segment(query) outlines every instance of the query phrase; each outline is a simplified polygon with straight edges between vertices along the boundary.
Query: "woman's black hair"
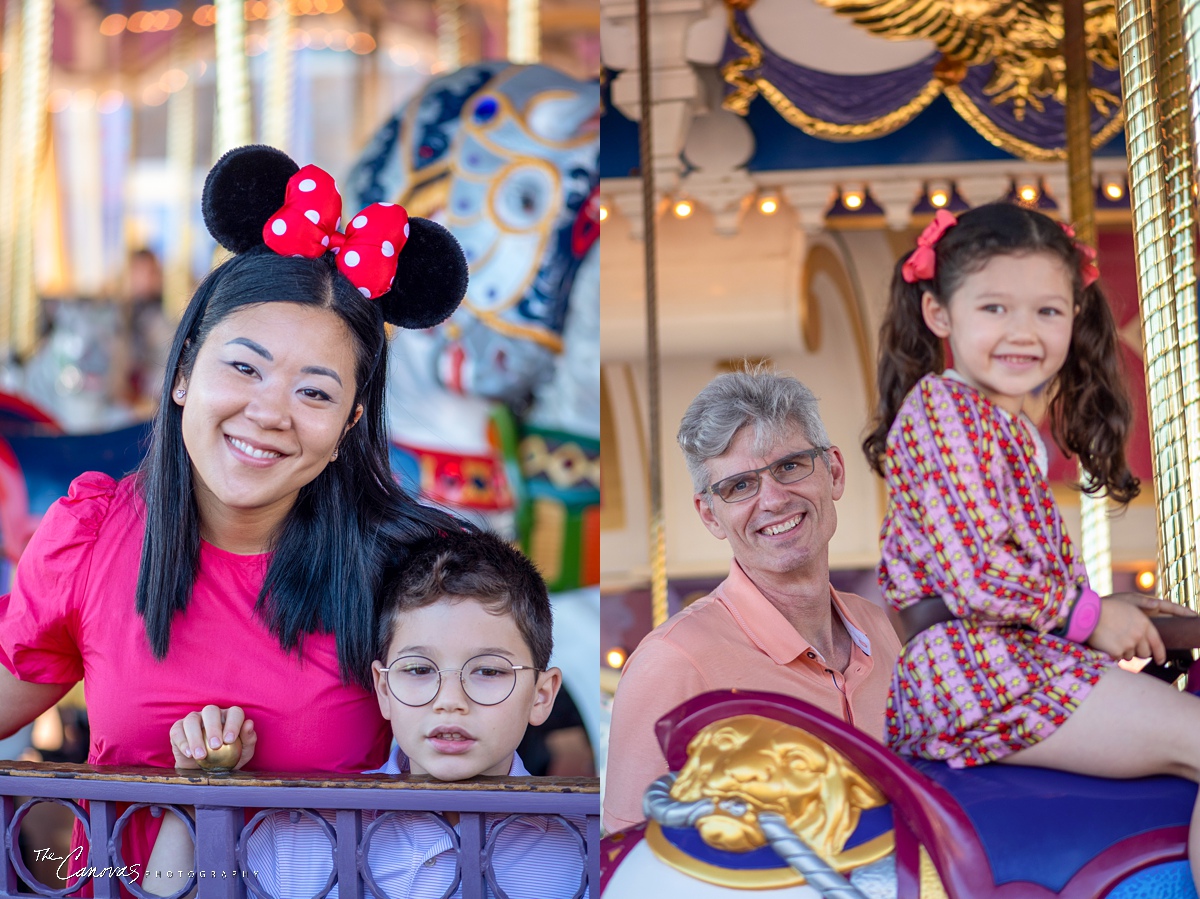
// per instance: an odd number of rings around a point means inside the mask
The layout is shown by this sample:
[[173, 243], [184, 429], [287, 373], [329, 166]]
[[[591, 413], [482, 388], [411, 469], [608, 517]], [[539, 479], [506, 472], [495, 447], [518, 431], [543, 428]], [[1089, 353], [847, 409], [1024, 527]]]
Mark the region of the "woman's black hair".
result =
[[[273, 553], [257, 606], [285, 650], [300, 650], [305, 635], [318, 632], [335, 634], [342, 678], [369, 689], [376, 623], [376, 594], [385, 564], [396, 564], [414, 542], [468, 527], [447, 513], [418, 504], [396, 481], [390, 469], [384, 408], [387, 367], [384, 303], [366, 300], [336, 268], [331, 254], [312, 259], [285, 257], [252, 242], [202, 280], [184, 314], [172, 344], [149, 450], [138, 472], [138, 484], [146, 506], [146, 526], [135, 603], [156, 659], [167, 656], [173, 616], [187, 608], [195, 581], [202, 539], [191, 466], [182, 435], [182, 409], [172, 399], [176, 378], [189, 379], [198, 352], [214, 327], [231, 313], [259, 303], [288, 302], [331, 310], [344, 323], [354, 342], [356, 395], [353, 406], [363, 405], [362, 416], [340, 441], [337, 458], [303, 488], [271, 540]], [[277, 203], [260, 202], [268, 216], [282, 203], [282, 192]], [[206, 184], [206, 216], [212, 196]], [[420, 320], [431, 318], [427, 307]]]
[[1139, 481], [1129, 469], [1125, 449], [1132, 422], [1132, 406], [1125, 390], [1121, 370], [1117, 331], [1107, 300], [1098, 283], [1083, 286], [1080, 249], [1057, 222], [1041, 213], [1013, 203], [992, 203], [964, 212], [935, 245], [936, 261], [934, 278], [909, 284], [901, 275], [908, 255], [898, 260], [893, 275], [890, 298], [881, 329], [877, 370], [878, 406], [863, 448], [871, 468], [882, 476], [889, 431], [906, 396], [926, 373], [940, 373], [945, 367], [944, 343], [926, 327], [920, 303], [926, 291], [945, 306], [966, 276], [978, 271], [994, 256], [1048, 253], [1061, 259], [1072, 276], [1076, 309], [1067, 360], [1048, 387], [1050, 398], [1048, 410], [1052, 436], [1064, 453], [1077, 456], [1088, 477], [1082, 488], [1092, 494], [1106, 489], [1110, 497], [1125, 504], [1139, 493]]

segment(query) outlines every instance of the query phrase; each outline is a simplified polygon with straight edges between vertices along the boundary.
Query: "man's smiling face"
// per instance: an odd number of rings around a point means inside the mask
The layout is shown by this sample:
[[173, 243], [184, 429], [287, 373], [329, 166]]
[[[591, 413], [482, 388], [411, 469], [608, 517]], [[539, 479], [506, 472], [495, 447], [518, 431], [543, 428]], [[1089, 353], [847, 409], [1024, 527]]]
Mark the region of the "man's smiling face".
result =
[[[693, 500], [704, 524], [717, 538], [729, 540], [733, 554], [744, 571], [755, 581], [755, 572], [771, 575], [805, 572], [815, 563], [827, 569], [828, 545], [836, 529], [837, 520], [834, 502], [844, 493], [844, 463], [839, 449], [831, 446], [824, 461], [817, 458], [812, 475], [792, 484], [780, 484], [767, 472], [760, 473], [761, 484], [757, 494], [747, 500], [730, 504], [711, 494], [697, 493]], [[796, 425], [780, 438], [764, 448], [756, 448], [752, 424], [739, 430], [726, 453], [707, 462], [710, 484], [731, 476], [766, 466], [784, 457], [813, 447]]]

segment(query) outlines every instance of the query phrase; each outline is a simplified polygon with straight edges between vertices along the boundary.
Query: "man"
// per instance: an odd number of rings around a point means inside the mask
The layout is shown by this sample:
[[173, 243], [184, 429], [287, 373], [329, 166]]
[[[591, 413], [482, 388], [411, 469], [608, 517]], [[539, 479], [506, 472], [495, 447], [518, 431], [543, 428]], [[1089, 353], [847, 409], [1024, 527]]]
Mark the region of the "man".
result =
[[730, 542], [734, 557], [728, 577], [712, 593], [670, 618], [642, 641], [625, 666], [614, 703], [604, 805], [604, 825], [611, 833], [643, 821], [642, 796], [648, 784], [668, 771], [653, 730], [656, 721], [688, 698], [714, 689], [737, 688], [778, 692], [799, 697], [881, 739], [883, 732], [885, 704], [900, 644], [883, 610], [859, 596], [837, 593], [829, 583], [828, 545], [837, 527], [835, 504], [845, 489], [845, 467], [840, 449], [831, 445], [812, 393], [795, 379], [760, 370], [719, 375], [698, 395], [683, 417], [678, 436], [695, 488], [694, 507], [713, 536]]

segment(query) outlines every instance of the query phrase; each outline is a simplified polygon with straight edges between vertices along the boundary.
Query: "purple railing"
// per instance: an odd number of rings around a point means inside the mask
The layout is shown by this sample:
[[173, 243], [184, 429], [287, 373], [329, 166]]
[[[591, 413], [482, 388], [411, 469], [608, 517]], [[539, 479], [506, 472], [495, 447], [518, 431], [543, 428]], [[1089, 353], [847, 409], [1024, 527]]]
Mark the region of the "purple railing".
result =
[[[458, 851], [458, 876], [445, 894], [452, 895], [461, 881], [462, 899], [504, 898], [503, 879], [492, 870], [491, 855], [498, 832], [518, 816], [555, 817], [569, 833], [577, 834], [583, 865], [576, 897], [599, 897], [599, 784], [596, 778], [486, 778], [460, 783], [439, 783], [380, 775], [328, 778], [319, 775], [211, 774], [184, 775], [155, 768], [107, 768], [62, 764], [55, 765], [0, 761], [0, 899], [27, 899], [28, 893], [17, 893], [21, 881], [40, 896], [61, 896], [80, 888], [77, 883], [55, 887], [37, 882], [26, 868], [17, 848], [21, 821], [31, 806], [46, 801], [67, 807], [84, 827], [91, 848], [86, 867], [114, 873], [88, 877], [94, 897], [118, 899], [122, 887], [135, 897], [149, 896], [133, 878], [123, 873], [122, 831], [135, 810], [150, 806], [152, 814], [181, 814], [196, 840], [196, 858], [192, 875], [174, 895], [183, 896], [198, 883], [200, 899], [240, 899], [269, 896], [246, 869], [245, 840], [265, 813], [287, 809], [320, 822], [330, 842], [333, 874], [318, 899], [337, 882], [340, 899], [355, 899], [384, 894], [375, 887], [366, 849], [382, 815], [363, 827], [363, 810], [429, 812], [447, 829]], [[485, 818], [490, 814], [514, 816], [492, 825], [490, 840]], [[459, 813], [457, 833], [440, 813]], [[560, 816], [580, 816], [587, 821], [582, 829]], [[247, 822], [245, 809], [262, 810]], [[194, 822], [184, 807], [194, 807]], [[118, 814], [118, 803], [130, 806]]]

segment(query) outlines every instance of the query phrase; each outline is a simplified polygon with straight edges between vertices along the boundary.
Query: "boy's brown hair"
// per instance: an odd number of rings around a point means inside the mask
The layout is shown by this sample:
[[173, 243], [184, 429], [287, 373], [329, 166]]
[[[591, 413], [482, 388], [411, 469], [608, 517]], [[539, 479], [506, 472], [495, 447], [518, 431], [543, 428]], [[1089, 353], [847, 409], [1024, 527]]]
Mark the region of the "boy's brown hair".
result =
[[395, 632], [398, 613], [428, 606], [444, 598], [473, 598], [481, 601], [490, 613], [511, 615], [532, 654], [534, 666], [541, 671], [548, 668], [553, 645], [551, 607], [545, 582], [531, 561], [502, 538], [490, 532], [464, 532], [443, 534], [414, 545], [404, 562], [385, 572], [379, 611], [377, 658], [384, 663]]

